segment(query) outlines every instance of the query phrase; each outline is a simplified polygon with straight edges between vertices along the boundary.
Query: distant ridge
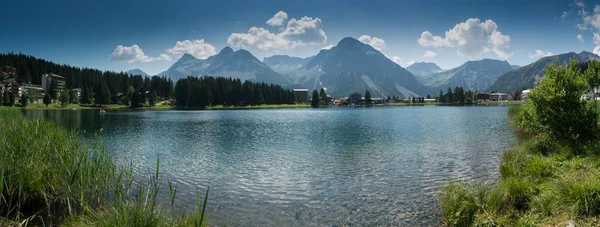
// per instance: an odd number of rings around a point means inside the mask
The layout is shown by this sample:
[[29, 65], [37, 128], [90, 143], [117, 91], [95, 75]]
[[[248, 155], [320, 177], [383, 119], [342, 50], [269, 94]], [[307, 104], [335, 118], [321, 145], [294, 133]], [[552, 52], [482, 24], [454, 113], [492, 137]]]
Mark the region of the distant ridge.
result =
[[533, 63], [508, 72], [497, 79], [496, 82], [487, 88], [488, 91], [507, 92], [519, 91], [525, 88], [531, 88], [543, 78], [545, 69], [548, 64], [567, 65], [571, 58], [575, 57], [578, 62], [587, 62], [593, 60], [600, 60], [600, 56], [589, 52], [584, 51], [578, 54], [574, 52], [566, 53], [542, 58]]

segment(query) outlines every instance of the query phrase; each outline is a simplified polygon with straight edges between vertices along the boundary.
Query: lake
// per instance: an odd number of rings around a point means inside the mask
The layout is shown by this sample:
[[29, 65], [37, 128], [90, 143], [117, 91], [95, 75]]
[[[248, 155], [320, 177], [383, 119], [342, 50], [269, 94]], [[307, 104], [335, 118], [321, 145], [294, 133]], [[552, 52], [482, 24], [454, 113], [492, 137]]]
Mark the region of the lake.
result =
[[178, 187], [178, 210], [195, 209], [196, 185], [202, 194], [210, 184], [209, 207], [210, 223], [219, 226], [338, 226], [346, 225], [385, 226], [439, 225], [439, 211], [436, 198], [444, 184], [450, 181], [494, 181], [498, 179], [498, 164], [502, 152], [516, 142], [508, 125], [507, 106], [481, 107], [420, 106], [412, 107], [241, 110], [190, 111], [147, 111], [117, 110], [99, 114], [97, 110], [25, 110], [25, 115], [30, 118], [44, 118], [55, 122], [60, 126], [78, 130], [85, 141], [102, 128], [98, 138], [117, 163], [134, 162], [139, 173], [153, 171], [159, 156], [164, 179], [172, 179]]

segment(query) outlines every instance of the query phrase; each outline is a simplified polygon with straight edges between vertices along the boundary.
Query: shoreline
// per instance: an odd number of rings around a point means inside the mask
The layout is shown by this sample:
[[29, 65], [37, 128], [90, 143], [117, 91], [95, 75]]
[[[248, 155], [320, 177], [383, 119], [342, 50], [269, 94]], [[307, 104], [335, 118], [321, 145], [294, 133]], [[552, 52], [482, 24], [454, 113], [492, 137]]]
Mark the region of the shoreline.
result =
[[[191, 107], [193, 108], [179, 108], [167, 105], [159, 105], [151, 107], [145, 106], [146, 107], [131, 108], [124, 105], [114, 104], [103, 106], [84, 106], [77, 104], [70, 104], [63, 108], [60, 104], [49, 104], [47, 108], [44, 104], [29, 104], [24, 108], [15, 105], [14, 108], [17, 108], [29, 110], [86, 110], [93, 109], [100, 110], [98, 109], [113, 110], [158, 110], [162, 111], [167, 110], [242, 110], [265, 109], [286, 109], [313, 108], [308, 104], [268, 104], [252, 106], [228, 106], [218, 105], [207, 108]], [[377, 104], [368, 106], [364, 105], [354, 106], [356, 107], [342, 106], [325, 106], [314, 109], [331, 108], [360, 108], [383, 107], [398, 107], [421, 106], [454, 106], [458, 107], [477, 106], [513, 106], [526, 104], [526, 101], [506, 101], [501, 103], [495, 102], [483, 102], [472, 104], [461, 105], [437, 103], [420, 103], [416, 104], [410, 103], [397, 103]]]

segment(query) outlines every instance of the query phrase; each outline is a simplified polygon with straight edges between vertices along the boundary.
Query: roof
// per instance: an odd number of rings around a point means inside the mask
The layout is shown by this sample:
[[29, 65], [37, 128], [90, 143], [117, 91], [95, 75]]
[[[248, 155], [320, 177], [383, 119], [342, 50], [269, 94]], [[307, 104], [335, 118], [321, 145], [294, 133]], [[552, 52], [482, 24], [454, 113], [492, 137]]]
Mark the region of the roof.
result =
[[50, 77], [53, 77], [65, 79], [66, 78], [59, 75], [50, 73], [51, 74], [44, 74]]
[[308, 89], [293, 89], [294, 92], [305, 92], [303, 91], [308, 92]]

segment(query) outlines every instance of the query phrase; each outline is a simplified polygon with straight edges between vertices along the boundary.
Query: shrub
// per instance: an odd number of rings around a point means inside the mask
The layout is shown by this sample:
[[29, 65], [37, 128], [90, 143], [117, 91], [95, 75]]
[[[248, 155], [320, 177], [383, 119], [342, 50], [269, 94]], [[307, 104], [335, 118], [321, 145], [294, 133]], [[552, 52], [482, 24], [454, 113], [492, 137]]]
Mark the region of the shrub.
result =
[[525, 178], [519, 177], [513, 177], [511, 178], [505, 179], [502, 181], [502, 185], [506, 191], [507, 201], [508, 199], [509, 204], [517, 210], [523, 211], [529, 208], [529, 202], [533, 196], [535, 192], [535, 187], [534, 183], [529, 180]]
[[588, 177], [581, 179], [573, 179], [566, 182], [563, 182], [558, 185], [558, 190], [561, 203], [567, 204], [573, 209], [574, 213], [582, 215], [600, 215], [600, 181], [597, 176], [593, 177]]
[[[600, 136], [598, 125], [598, 116], [593, 108], [589, 107], [584, 100], [581, 100], [581, 96], [589, 91], [590, 86], [586, 77], [577, 66], [577, 61], [573, 58], [568, 66], [557, 66], [551, 65], [546, 68], [544, 78], [529, 95], [530, 103], [523, 111], [519, 125], [529, 132], [540, 133], [545, 133], [552, 139], [560, 143], [573, 148], [577, 148], [588, 145]], [[593, 70], [593, 66], [586, 70]], [[581, 150], [577, 149], [574, 152], [578, 152]]]

